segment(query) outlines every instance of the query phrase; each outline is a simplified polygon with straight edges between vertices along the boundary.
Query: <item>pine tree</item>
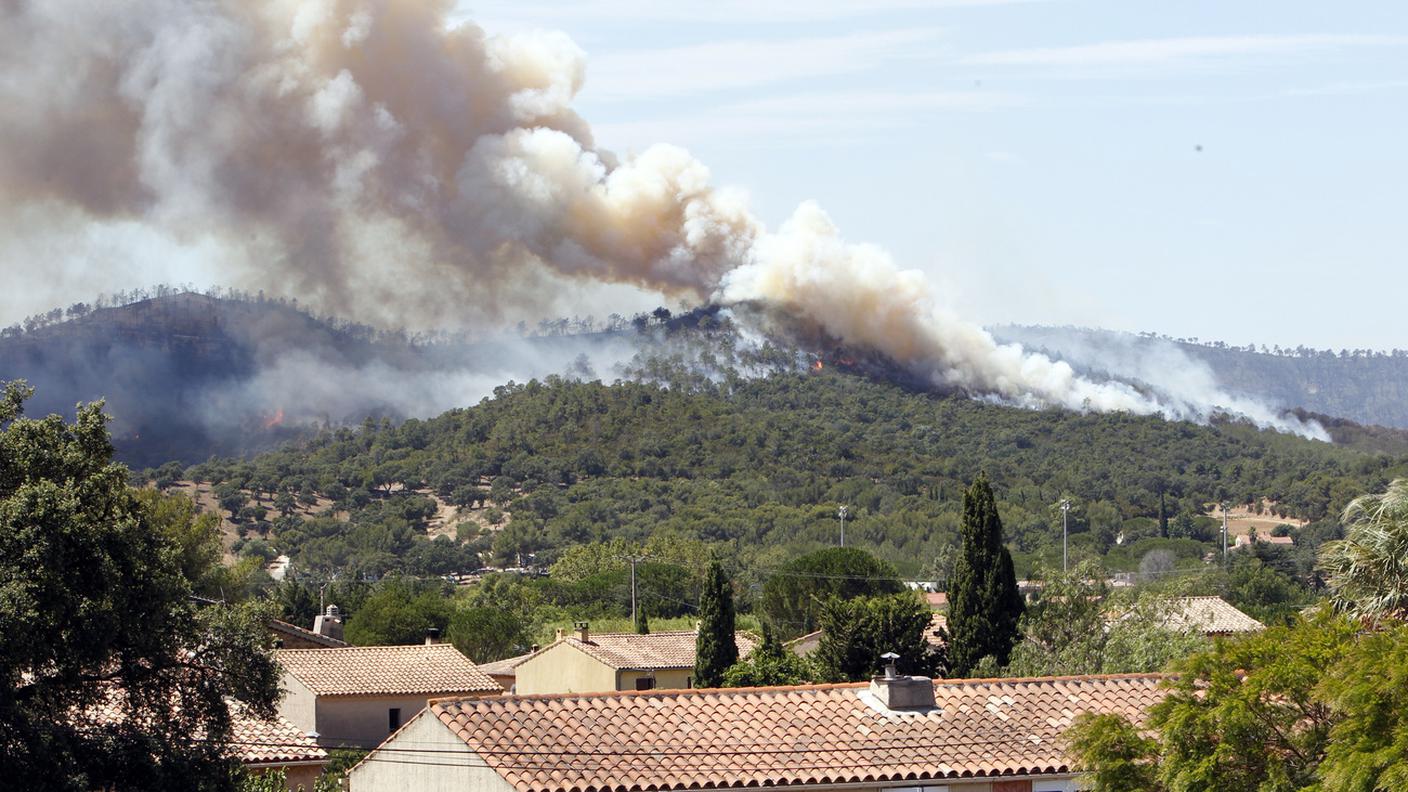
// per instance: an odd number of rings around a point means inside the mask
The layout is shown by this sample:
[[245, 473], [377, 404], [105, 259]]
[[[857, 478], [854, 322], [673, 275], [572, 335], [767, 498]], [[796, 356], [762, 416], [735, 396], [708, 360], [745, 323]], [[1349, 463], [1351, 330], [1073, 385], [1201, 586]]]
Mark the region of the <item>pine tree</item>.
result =
[[735, 613], [731, 585], [718, 561], [711, 563], [706, 574], [704, 589], [701, 596], [699, 610], [701, 620], [696, 645], [696, 659], [694, 675], [694, 687], [709, 688], [722, 686], [724, 671], [738, 661], [738, 652], [735, 640]]
[[1003, 543], [1003, 530], [992, 489], [985, 474], [981, 474], [965, 493], [961, 533], [962, 547], [954, 568], [949, 594], [948, 629], [948, 657], [951, 673], [960, 677], [968, 675], [983, 658], [990, 656], [1000, 665], [1005, 665], [1018, 638], [1018, 623], [1024, 606], [1017, 588], [1011, 555]]

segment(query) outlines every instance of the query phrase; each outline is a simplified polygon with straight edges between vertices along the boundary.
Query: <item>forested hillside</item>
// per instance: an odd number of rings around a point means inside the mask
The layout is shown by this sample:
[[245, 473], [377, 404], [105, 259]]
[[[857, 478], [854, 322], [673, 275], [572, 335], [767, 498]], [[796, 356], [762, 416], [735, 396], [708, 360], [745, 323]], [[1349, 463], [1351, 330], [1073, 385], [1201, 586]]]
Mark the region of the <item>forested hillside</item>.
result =
[[[945, 548], [956, 542], [961, 488], [983, 470], [992, 478], [1019, 567], [1027, 570], [1039, 559], [1060, 563], [1060, 499], [1071, 497], [1072, 553], [1077, 557], [1103, 556], [1112, 568], [1135, 568], [1148, 549], [1169, 549], [1181, 563], [1194, 563], [1215, 546], [1213, 521], [1201, 516], [1208, 501], [1269, 502], [1286, 515], [1311, 521], [1299, 544], [1307, 550], [1338, 529], [1331, 517], [1351, 498], [1408, 471], [1406, 460], [1226, 423], [1210, 427], [1145, 417], [1028, 410], [924, 393], [833, 371], [701, 383], [682, 365], [688, 388], [626, 382], [612, 385], [554, 380], [500, 387], [493, 399], [425, 421], [367, 422], [359, 429], [330, 430], [298, 446], [244, 460], [211, 461], [183, 472], [234, 497], [231, 509], [240, 509], [244, 494], [283, 499], [284, 508], [242, 509], [245, 530], [307, 570], [436, 574], [472, 568], [488, 558], [511, 565], [534, 556], [543, 564], [571, 545], [619, 537], [641, 541], [658, 534], [697, 538], [751, 566], [769, 569], [800, 550], [837, 542], [837, 507], [848, 504], [847, 542], [871, 549], [909, 575], [941, 573]], [[423, 534], [438, 501], [458, 507], [463, 529], [429, 543]], [[337, 502], [318, 517], [294, 510], [297, 498]], [[166, 484], [183, 473], [177, 465], [160, 474]]]

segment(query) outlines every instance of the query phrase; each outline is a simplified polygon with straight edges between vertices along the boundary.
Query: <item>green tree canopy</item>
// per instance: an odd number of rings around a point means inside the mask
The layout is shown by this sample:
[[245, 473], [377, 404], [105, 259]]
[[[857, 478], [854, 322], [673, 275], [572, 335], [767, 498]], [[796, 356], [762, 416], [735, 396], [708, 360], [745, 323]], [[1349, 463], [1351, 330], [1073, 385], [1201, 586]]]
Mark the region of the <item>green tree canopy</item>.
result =
[[1003, 541], [1003, 529], [992, 490], [986, 475], [980, 475], [965, 493], [963, 502], [962, 545], [955, 566], [949, 591], [948, 634], [950, 672], [957, 676], [967, 676], [984, 657], [992, 657], [998, 666], [1007, 664], [1011, 651], [1019, 636], [1018, 623], [1023, 611], [1023, 601], [1018, 590], [1011, 556]]
[[1020, 622], [1021, 639], [1012, 652], [1005, 675], [1026, 676], [1151, 672], [1163, 669], [1172, 661], [1206, 648], [1207, 641], [1199, 632], [1168, 629], [1169, 602], [1157, 592], [1113, 593], [1106, 582], [1106, 573], [1095, 562], [1083, 562], [1068, 572], [1048, 571], [1039, 576], [1042, 584], [1033, 602], [1027, 605]]
[[764, 585], [760, 608], [764, 617], [780, 635], [790, 638], [816, 630], [820, 624], [818, 616], [823, 603], [832, 598], [849, 599], [857, 597], [896, 593], [905, 590], [893, 566], [876, 558], [862, 549], [851, 547], [833, 547], [816, 551], [793, 559], [776, 571]]
[[450, 618], [448, 626], [448, 638], [459, 651], [476, 663], [483, 663], [527, 653], [532, 647], [532, 638], [524, 621], [512, 612], [500, 608], [479, 606], [471, 606], [457, 609]]
[[1385, 493], [1364, 495], [1352, 501], [1345, 510], [1342, 520], [1346, 526], [1346, 537], [1342, 540], [1328, 542], [1322, 547], [1320, 564], [1325, 573], [1333, 602], [1340, 609], [1360, 617], [1372, 620], [1387, 618], [1403, 619], [1408, 613], [1408, 477], [1392, 481]]
[[927, 640], [926, 634], [931, 621], [931, 611], [912, 593], [907, 593], [849, 599], [832, 598], [824, 604], [820, 616], [822, 634], [814, 658], [820, 677], [834, 681], [859, 681], [878, 675], [883, 669], [882, 655], [892, 652], [900, 656], [895, 665], [900, 673], [931, 676], [943, 669], [943, 654]]
[[1077, 718], [1066, 735], [1077, 766], [1090, 771], [1091, 792], [1157, 792], [1163, 788], [1157, 778], [1157, 742], [1143, 735], [1138, 727], [1120, 715], [1108, 714], [1084, 713]]
[[382, 582], [346, 622], [345, 637], [348, 642], [357, 645], [400, 645], [423, 643], [430, 629], [434, 628], [444, 635], [450, 622], [452, 607], [439, 584], [419, 585], [413, 581], [393, 578]]
[[754, 687], [796, 685], [814, 681], [815, 673], [810, 663], [784, 647], [768, 625], [763, 623], [763, 641], [748, 657], [729, 667], [724, 675], [723, 685], [727, 687]]
[[[264, 613], [251, 607], [198, 607], [189, 595], [207, 575], [199, 528], [149, 496], [137, 497], [127, 484], [127, 470], [111, 461], [112, 452], [101, 403], [80, 407], [71, 426], [56, 415], [34, 421], [20, 416], [30, 389], [12, 382], [0, 394], [0, 679], [0, 777], [14, 789], [230, 789], [237, 769], [228, 744], [231, 699], [258, 716], [271, 716], [279, 692]], [[97, 717], [104, 704], [116, 710], [112, 717]]]
[[739, 660], [736, 638], [735, 611], [732, 586], [719, 561], [710, 562], [706, 575], [704, 588], [699, 607], [700, 625], [696, 646], [694, 681], [696, 687], [705, 688], [720, 687], [723, 683], [723, 672]]
[[1322, 680], [1317, 693], [1331, 708], [1336, 721], [1332, 727], [1320, 773], [1326, 790], [1408, 790], [1408, 626], [1397, 624], [1385, 630], [1365, 636]]

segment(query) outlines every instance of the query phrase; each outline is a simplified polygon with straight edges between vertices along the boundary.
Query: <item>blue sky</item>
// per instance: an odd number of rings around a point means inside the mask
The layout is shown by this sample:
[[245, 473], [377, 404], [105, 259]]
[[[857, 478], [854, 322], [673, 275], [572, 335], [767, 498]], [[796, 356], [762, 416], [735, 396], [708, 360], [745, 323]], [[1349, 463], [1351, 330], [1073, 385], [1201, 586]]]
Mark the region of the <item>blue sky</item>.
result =
[[925, 270], [962, 314], [984, 322], [1070, 323], [1246, 343], [1343, 347], [1408, 347], [1404, 253], [1408, 245], [1408, 9], [1398, 2], [1206, 2], [909, 0], [709, 3], [578, 0], [571, 2], [461, 2], [458, 12], [494, 33], [535, 28], [565, 30], [589, 54], [587, 82], [577, 104], [603, 146], [624, 154], [660, 141], [683, 145], [710, 166], [718, 182], [747, 188], [760, 215], [775, 225], [802, 200], [817, 199], [852, 240], [883, 244], [906, 266]]

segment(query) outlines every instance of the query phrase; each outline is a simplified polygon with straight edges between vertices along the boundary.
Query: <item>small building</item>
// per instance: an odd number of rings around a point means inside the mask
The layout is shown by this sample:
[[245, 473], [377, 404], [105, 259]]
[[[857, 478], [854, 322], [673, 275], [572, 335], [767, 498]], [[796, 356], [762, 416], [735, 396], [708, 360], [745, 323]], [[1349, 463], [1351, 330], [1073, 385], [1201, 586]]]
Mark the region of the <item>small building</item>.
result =
[[1168, 611], [1163, 622], [1170, 629], [1196, 631], [1210, 637], [1224, 636], [1257, 632], [1265, 629], [1264, 625], [1216, 595], [1173, 598], [1167, 601]]
[[427, 699], [451, 696], [469, 697], [501, 694], [503, 688], [448, 643], [420, 645], [277, 650], [275, 654], [282, 671], [281, 686], [285, 692], [278, 713], [295, 726], [313, 735], [322, 746], [374, 747], [426, 706]]
[[816, 652], [820, 645], [821, 639], [824, 633], [819, 629], [790, 640], [783, 646], [799, 657], [807, 658]]
[[613, 792], [786, 787], [813, 790], [895, 790], [937, 792], [1071, 792], [1087, 788], [1066, 752], [1062, 733], [1083, 713], [1114, 713], [1139, 721], [1165, 695], [1159, 674], [985, 680], [936, 680], [888, 675], [867, 683], [711, 690], [683, 690], [437, 700], [349, 772], [350, 792], [464, 792]]
[[[241, 703], [230, 699], [228, 703], [230, 718], [230, 733], [228, 739], [231, 755], [240, 762], [245, 770], [256, 775], [283, 770], [287, 789], [311, 791], [329, 760], [327, 752], [307, 733], [279, 716], [268, 719], [256, 717]], [[130, 716], [121, 704], [122, 692], [117, 686], [107, 686], [99, 697], [99, 702], [84, 710], [74, 712], [73, 720], [77, 724], [105, 734], [123, 725]], [[206, 735], [203, 731], [192, 736], [203, 741]]]
[[290, 649], [305, 649], [336, 648], [345, 647], [349, 645], [338, 637], [334, 637], [305, 629], [291, 623], [271, 618], [266, 625], [276, 641], [277, 648]]
[[516, 692], [516, 670], [518, 665], [538, 651], [539, 647], [534, 644], [533, 651], [527, 654], [479, 664], [480, 669], [487, 674], [507, 692]]
[[286, 720], [277, 716], [270, 720], [257, 719], [244, 714], [236, 714], [232, 722], [232, 741], [236, 749], [236, 753], [246, 770], [258, 774], [283, 770], [287, 789], [312, 792], [329, 759], [327, 752], [309, 735]]
[[[816, 652], [819, 647], [824, 634], [824, 630], [817, 630], [793, 639], [783, 646], [799, 657], [806, 658]], [[943, 649], [946, 645], [945, 635], [946, 625], [946, 613], [942, 611], [933, 611], [931, 615], [929, 625], [925, 628], [924, 637], [927, 643], [936, 648]]]
[[[697, 631], [669, 631], [646, 634], [626, 633], [591, 634], [587, 623], [579, 622], [571, 634], [560, 634], [555, 642], [519, 660], [515, 667], [515, 694], [579, 693], [625, 690], [683, 689], [692, 687]], [[734, 637], [741, 657], [746, 656], [755, 647], [755, 640], [749, 634], [740, 632]]]
[[1265, 544], [1290, 548], [1294, 546], [1294, 539], [1290, 536], [1276, 536], [1267, 534], [1251, 533], [1236, 536], [1233, 549], [1240, 549], [1249, 548], [1254, 544]]

